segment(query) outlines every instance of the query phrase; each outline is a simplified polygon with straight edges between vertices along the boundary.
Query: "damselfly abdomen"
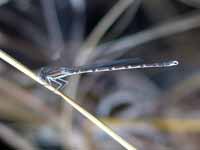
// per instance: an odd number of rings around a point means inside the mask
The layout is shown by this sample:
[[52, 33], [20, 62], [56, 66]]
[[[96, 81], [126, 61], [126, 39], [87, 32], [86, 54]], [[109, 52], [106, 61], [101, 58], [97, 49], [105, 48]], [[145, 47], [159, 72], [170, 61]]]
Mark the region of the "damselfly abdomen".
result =
[[63, 88], [68, 82], [66, 78], [73, 75], [83, 74], [87, 73], [102, 72], [110, 71], [125, 70], [131, 69], [148, 68], [153, 68], [169, 67], [178, 65], [178, 61], [169, 61], [158, 63], [150, 63], [144, 64], [146, 63], [141, 63], [139, 59], [129, 59], [125, 60], [121, 60], [115, 61], [109, 63], [97, 64], [85, 66], [69, 68], [62, 67], [54, 68], [45, 67], [40, 70], [39, 76], [49, 84], [59, 89]]

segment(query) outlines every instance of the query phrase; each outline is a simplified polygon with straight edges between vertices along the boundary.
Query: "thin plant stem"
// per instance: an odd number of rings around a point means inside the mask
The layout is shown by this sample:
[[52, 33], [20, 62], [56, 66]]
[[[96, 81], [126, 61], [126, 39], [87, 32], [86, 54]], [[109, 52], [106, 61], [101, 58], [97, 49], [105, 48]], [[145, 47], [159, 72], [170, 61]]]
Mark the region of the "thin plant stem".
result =
[[78, 104], [73, 101], [72, 99], [67, 96], [66, 96], [56, 89], [48, 84], [40, 78], [34, 73], [22, 64], [7, 54], [1, 50], [0, 51], [0, 58], [20, 71], [43, 86], [55, 94], [61, 97], [62, 98], [70, 105], [84, 116], [92, 122], [106, 133], [111, 137], [125, 148], [128, 150], [136, 150], [136, 148], [130, 144], [121, 137], [114, 132], [113, 130], [108, 127], [94, 116], [87, 111]]
[[120, 38], [120, 39], [103, 44], [97, 47], [95, 56], [101, 57], [106, 56], [111, 56], [117, 53], [120, 53], [116, 56], [118, 57], [127, 52], [131, 49], [136, 47], [137, 46], [144, 44], [157, 39], [180, 33], [193, 29], [198, 28], [200, 27], [200, 14], [198, 10], [196, 13], [196, 11], [191, 14], [187, 14], [186, 16], [173, 18], [173, 21], [170, 21], [159, 26], [144, 30], [135, 34]]
[[139, 125], [140, 124], [150, 123], [151, 124], [158, 129], [162, 131], [166, 131], [174, 133], [195, 133], [200, 132], [200, 119], [184, 118], [172, 117], [174, 118], [168, 117], [160, 118], [158, 117], [152, 118], [148, 120], [149, 119], [127, 119], [111, 118], [107, 117], [109, 118], [101, 118], [102, 121], [111, 125], [112, 126], [120, 126], [134, 127]]
[[0, 124], [0, 138], [4, 140], [4, 141], [10, 145], [14, 146], [16, 149], [37, 150], [37, 147], [34, 147], [36, 146], [31, 143], [31, 142], [24, 138], [12, 129], [3, 124]]
[[[91, 57], [97, 45], [107, 31], [111, 26], [132, 3], [134, 4], [135, 0], [119, 0], [111, 9], [99, 22], [95, 27], [91, 33], [85, 41], [81, 47], [79, 52], [74, 63], [75, 66], [79, 66], [84, 65], [91, 60], [92, 60], [92, 57]], [[70, 80], [67, 91], [71, 94], [72, 97], [75, 97], [76, 95], [77, 88], [79, 83], [80, 76], [76, 76]]]
[[131, 3], [135, 2], [135, 0], [119, 0], [114, 6], [99, 22], [88, 37], [84, 43], [81, 48], [81, 50], [83, 49], [92, 48], [96, 47], [96, 46], [107, 31], [111, 26], [124, 11], [129, 7]]
[[[80, 48], [80, 50], [74, 62], [74, 66], [79, 66], [84, 65], [91, 60], [92, 60], [91, 55], [94, 51], [97, 45], [104, 35], [112, 25], [122, 14], [130, 5], [135, 3], [135, 0], [118, 0], [118, 1], [109, 11], [99, 22], [95, 27], [93, 30], [86, 39], [85, 41]], [[76, 98], [77, 91], [80, 79], [80, 75], [72, 78], [70, 78], [68, 86], [66, 90], [70, 97]], [[64, 105], [63, 114], [64, 116], [66, 113], [66, 112], [70, 115], [68, 116], [72, 116], [72, 110], [71, 112], [67, 106], [67, 109]], [[62, 117], [66, 118], [65, 116]]]

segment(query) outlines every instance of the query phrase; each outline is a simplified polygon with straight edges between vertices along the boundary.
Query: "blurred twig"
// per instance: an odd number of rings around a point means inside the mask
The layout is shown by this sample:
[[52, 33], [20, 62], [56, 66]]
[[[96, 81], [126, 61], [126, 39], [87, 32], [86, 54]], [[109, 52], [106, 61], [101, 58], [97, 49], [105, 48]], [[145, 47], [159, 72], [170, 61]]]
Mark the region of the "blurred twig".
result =
[[[0, 118], [2, 117], [6, 119], [7, 114], [8, 116], [12, 116], [19, 117], [16, 119], [18, 119], [34, 123], [40, 121], [50, 120], [54, 118], [56, 116], [55, 112], [51, 111], [41, 100], [33, 96], [29, 93], [18, 86], [12, 83], [1, 78], [0, 79], [0, 98], [1, 96], [0, 103], [0, 109], [1, 115], [0, 113]], [[6, 116], [5, 117], [5, 112], [6, 114]]]
[[[111, 9], [99, 22], [93, 30], [80, 48], [80, 50], [74, 62], [74, 65], [77, 66], [83, 65], [87, 63], [91, 58], [90, 57], [91, 55], [98, 43], [110, 27], [123, 12], [128, 8], [130, 4], [131, 4], [136, 1], [134, 0], [119, 0]], [[77, 91], [80, 78], [80, 76], [76, 76], [76, 77], [71, 78], [67, 88], [67, 92], [71, 97], [75, 98], [76, 96]], [[65, 118], [66, 111], [69, 115], [70, 116], [72, 116], [72, 110], [69, 110], [64, 104], [63, 114], [63, 118]]]
[[34, 150], [38, 149], [36, 148], [26, 139], [16, 133], [15, 131], [8, 127], [2, 124], [0, 124], [0, 136], [2, 140], [6, 140], [4, 141], [12, 146], [14, 146], [14, 148], [24, 150]]
[[112, 126], [128, 126], [133, 127], [138, 125], [139, 124], [149, 123], [152, 124], [159, 129], [163, 131], [173, 132], [178, 133], [193, 133], [200, 132], [200, 120], [198, 119], [190, 119], [172, 118], [159, 118], [143, 119], [129, 119], [111, 118], [101, 118], [102, 121], [107, 123], [111, 125]]
[[[42, 48], [40, 48], [36, 46], [32, 46], [30, 42], [24, 42], [24, 40], [20, 39], [4, 33], [0, 31], [0, 46], [3, 47], [7, 47], [5, 48], [13, 50], [17, 51], [16, 50], [30, 58], [34, 59], [32, 60], [37, 60], [37, 62], [41, 62], [43, 63], [48, 61], [48, 58], [44, 57], [44, 55], [42, 51], [44, 51], [44, 49]], [[35, 55], [35, 52], [36, 50], [38, 55]], [[26, 50], [29, 49], [29, 51]]]
[[79, 105], [76, 103], [70, 98], [66, 96], [57, 90], [53, 87], [49, 85], [44, 81], [37, 76], [30, 70], [16, 60], [5, 53], [1, 50], [0, 51], [0, 58], [14, 67], [26, 75], [51, 91], [55, 94], [61, 97], [62, 98], [70, 105], [88, 119], [101, 129], [106, 133], [120, 144], [125, 148], [128, 150], [136, 150], [136, 148], [135, 148], [118, 135], [108, 127], [95, 117]]
[[[119, 0], [107, 14], [102, 18], [82, 45], [74, 63], [76, 67], [77, 66], [83, 65], [85, 64], [91, 59], [90, 57], [93, 51], [98, 43], [110, 27], [123, 12], [128, 8], [130, 4], [131, 4], [136, 1], [134, 0]], [[76, 76], [76, 77], [71, 78], [67, 88], [67, 92], [71, 97], [75, 98], [76, 96], [78, 86], [79, 82], [80, 76]], [[69, 115], [70, 116], [72, 116], [71, 111], [64, 106], [63, 113], [62, 117], [63, 116], [65, 118], [66, 111]]]
[[[88, 37], [80, 49], [81, 49], [81, 51], [85, 50], [86, 51], [85, 49], [92, 49], [96, 47], [96, 46], [107, 31], [111, 26], [119, 17], [130, 5], [130, 4], [134, 2], [136, 0], [119, 0], [117, 4], [116, 3], [112, 9], [111, 7], [111, 9], [99, 22]], [[76, 62], [78, 66], [79, 65], [82, 64], [82, 62]], [[84, 59], [81, 61], [85, 62]], [[87, 50], [88, 52], [91, 50]], [[81, 56], [83, 55], [82, 53]], [[86, 53], [85, 51], [84, 53]]]
[[[95, 49], [98, 43], [109, 28], [124, 11], [128, 8], [131, 3], [135, 2], [135, 0], [119, 0], [117, 4], [104, 16], [96, 26], [83, 44], [80, 49], [80, 51], [77, 56], [75, 62], [75, 66], [78, 66], [86, 64], [87, 62], [91, 60], [92, 53]], [[77, 89], [80, 76], [76, 76], [75, 78], [71, 78], [73, 79], [68, 83], [70, 83], [68, 86], [69, 92], [72, 97], [75, 97]]]
[[166, 96], [167, 98], [167, 99], [171, 100], [171, 102], [173, 105], [179, 101], [180, 101], [185, 97], [198, 90], [199, 88], [200, 90], [200, 73], [195, 73], [193, 74], [189, 77], [187, 78], [183, 81], [178, 84], [174, 87], [168, 92], [166, 92], [163, 96], [163, 97]]
[[199, 11], [195, 12], [191, 13], [193, 14], [188, 14], [185, 16], [174, 18], [173, 21], [168, 22], [153, 28], [145, 30], [130, 36], [124, 37], [114, 41], [103, 44], [99, 46], [98, 45], [96, 52], [99, 53], [94, 55], [100, 57], [98, 56], [113, 55], [116, 57], [116, 55], [114, 54], [119, 53], [117, 54], [118, 58], [120, 55], [125, 53], [131, 49], [136, 47], [137, 46], [154, 40], [168, 36], [179, 33], [196, 28], [198, 28], [200, 25], [200, 15]]
[[31, 21], [30, 21], [18, 16], [17, 14], [10, 10], [5, 9], [1, 8], [0, 11], [0, 22], [5, 24], [9, 27], [10, 27], [19, 32], [20, 31], [19, 30], [24, 32], [20, 32], [25, 38], [30, 38], [33, 42], [37, 44], [42, 48], [46, 48], [48, 47], [47, 40], [43, 31], [37, 26], [31, 23]]
[[198, 8], [200, 8], [200, 1], [198, 0], [179, 0], [179, 1], [192, 6]]
[[49, 42], [51, 46], [51, 55], [52, 59], [56, 60], [56, 59], [60, 58], [60, 55], [62, 51], [63, 51], [65, 46], [64, 45], [64, 41], [63, 36], [61, 30], [60, 24], [59, 23], [56, 9], [55, 0], [51, 0], [45, 1], [46, 0], [41, 0], [41, 2], [43, 9], [44, 14], [47, 28], [49, 36]]
[[118, 36], [123, 33], [131, 23], [131, 22], [134, 18], [136, 15], [138, 9], [140, 8], [142, 0], [135, 0], [135, 2], [129, 6], [129, 9], [128, 7], [127, 12], [126, 10], [121, 18], [120, 16], [120, 19], [115, 23], [117, 24], [110, 29], [112, 30], [108, 32], [105, 38], [106, 40], [108, 39], [112, 39]]

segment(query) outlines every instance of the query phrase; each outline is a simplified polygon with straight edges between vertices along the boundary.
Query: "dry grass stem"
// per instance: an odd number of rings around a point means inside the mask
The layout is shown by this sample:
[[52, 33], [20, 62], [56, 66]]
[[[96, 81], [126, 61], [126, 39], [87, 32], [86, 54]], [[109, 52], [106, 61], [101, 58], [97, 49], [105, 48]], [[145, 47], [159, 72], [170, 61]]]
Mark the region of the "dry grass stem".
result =
[[[102, 51], [103, 53], [103, 55], [110, 55], [112, 56], [114, 54], [119, 53], [118, 57], [122, 54], [126, 53], [129, 50], [138, 46], [157, 39], [176, 34], [184, 32], [192, 29], [199, 28], [200, 24], [200, 16], [199, 11], [195, 12], [191, 13], [193, 14], [188, 14], [184, 16], [174, 18], [173, 20], [153, 28], [145, 30], [129, 36], [123, 37], [117, 40], [106, 43], [101, 45], [97, 47], [97, 52], [96, 56], [102, 56]], [[106, 49], [109, 47], [109, 50]]]
[[1, 139], [2, 139], [6, 142], [12, 145], [13, 146], [15, 146], [13, 147], [17, 149], [30, 150], [36, 150], [37, 148], [32, 145], [29, 141], [16, 133], [15, 131], [8, 127], [2, 124], [0, 124], [0, 135]]
[[134, 127], [132, 128], [139, 126], [137, 125], [147, 124], [147, 123], [151, 124], [158, 129], [162, 131], [165, 131], [175, 133], [199, 133], [200, 131], [200, 120], [198, 119], [184, 118], [173, 118], [165, 117], [163, 118], [153, 118], [149, 120], [147, 119], [128, 119], [110, 118], [101, 118], [102, 121], [106, 123], [111, 125], [112, 127], [115, 126]]
[[75, 109], [81, 113], [84, 116], [88, 119], [105, 132], [120, 144], [125, 148], [128, 150], [136, 150], [136, 148], [135, 148], [127, 142], [121, 137], [118, 135], [103, 123], [87, 111], [79, 105], [76, 103], [70, 98], [66, 96], [57, 90], [53, 87], [49, 85], [44, 81], [40, 79], [37, 75], [27, 68], [22, 64], [7, 54], [1, 50], [0, 51], [0, 58], [14, 67], [29, 77], [42, 85], [57, 95], [61, 97], [69, 104]]
[[[80, 66], [85, 64], [92, 59], [95, 55], [94, 51], [97, 45], [101, 39], [107, 31], [112, 25], [120, 16], [132, 3], [134, 4], [135, 0], [119, 0], [110, 10], [99, 22], [95, 27], [83, 44], [80, 49], [80, 51], [78, 54], [74, 63], [75, 66]], [[77, 89], [79, 82], [80, 76], [75, 76], [77, 77], [74, 77], [70, 80], [69, 85], [67, 90], [70, 94], [73, 98], [74, 96], [75, 98]]]

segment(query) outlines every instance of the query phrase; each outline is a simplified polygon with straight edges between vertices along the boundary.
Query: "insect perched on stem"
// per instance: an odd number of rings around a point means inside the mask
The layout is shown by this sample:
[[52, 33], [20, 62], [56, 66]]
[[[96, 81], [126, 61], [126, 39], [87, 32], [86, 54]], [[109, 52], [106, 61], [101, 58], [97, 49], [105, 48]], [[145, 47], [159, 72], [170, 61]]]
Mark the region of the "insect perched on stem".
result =
[[58, 90], [64, 87], [68, 82], [66, 78], [73, 75], [83, 74], [87, 73], [102, 72], [112, 71], [123, 70], [135, 69], [144, 68], [154, 68], [169, 67], [178, 65], [178, 61], [169, 61], [158, 63], [150, 63], [144, 64], [146, 63], [141, 63], [141, 60], [136, 58], [137, 59], [130, 59], [113, 61], [109, 63], [97, 64], [85, 66], [69, 68], [61, 67], [53, 68], [45, 67], [40, 70], [39, 76], [49, 84], [52, 86], [56, 87], [57, 89]]

